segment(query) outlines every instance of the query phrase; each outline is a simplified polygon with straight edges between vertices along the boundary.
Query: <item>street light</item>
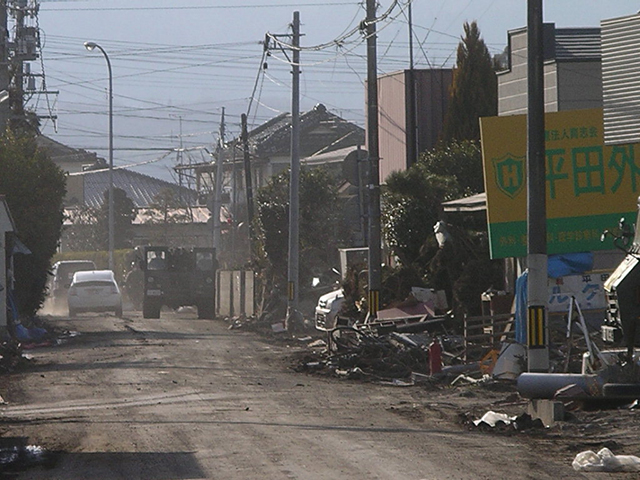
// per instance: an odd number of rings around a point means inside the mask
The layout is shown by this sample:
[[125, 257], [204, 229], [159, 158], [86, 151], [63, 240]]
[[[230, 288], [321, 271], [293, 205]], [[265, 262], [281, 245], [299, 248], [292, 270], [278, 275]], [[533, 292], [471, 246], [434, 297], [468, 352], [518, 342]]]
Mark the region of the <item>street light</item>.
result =
[[87, 41], [83, 44], [88, 51], [92, 51], [97, 48], [103, 55], [107, 63], [109, 78], [109, 166], [108, 185], [109, 183], [108, 198], [108, 237], [109, 269], [114, 271], [114, 206], [113, 183], [113, 99], [112, 70], [110, 60], [106, 52], [101, 46], [96, 43]]

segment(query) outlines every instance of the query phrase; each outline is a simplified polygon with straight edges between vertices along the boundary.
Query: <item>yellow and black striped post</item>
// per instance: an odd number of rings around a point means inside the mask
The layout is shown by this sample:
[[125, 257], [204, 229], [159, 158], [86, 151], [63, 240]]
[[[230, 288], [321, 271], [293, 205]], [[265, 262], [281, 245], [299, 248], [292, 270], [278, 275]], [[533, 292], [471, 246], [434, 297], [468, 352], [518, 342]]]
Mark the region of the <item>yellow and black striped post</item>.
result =
[[295, 297], [295, 284], [293, 281], [289, 281], [291, 282], [288, 282], [288, 299], [289, 301], [293, 301]]
[[370, 290], [368, 294], [368, 298], [369, 316], [371, 318], [376, 318], [379, 308], [379, 290]]
[[547, 346], [546, 331], [546, 308], [543, 306], [532, 306], [534, 305], [528, 307], [527, 340], [529, 349], [544, 348]]

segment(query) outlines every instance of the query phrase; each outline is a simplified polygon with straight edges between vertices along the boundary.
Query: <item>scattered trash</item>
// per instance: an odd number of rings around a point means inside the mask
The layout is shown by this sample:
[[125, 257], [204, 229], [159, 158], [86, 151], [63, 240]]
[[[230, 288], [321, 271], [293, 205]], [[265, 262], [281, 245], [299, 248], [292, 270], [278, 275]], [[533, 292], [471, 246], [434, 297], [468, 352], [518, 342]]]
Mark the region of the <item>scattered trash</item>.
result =
[[325, 348], [327, 345], [325, 341], [320, 339], [317, 340], [312, 342], [308, 344], [308, 347], [313, 348]]
[[411, 380], [414, 385], [421, 384], [429, 384], [433, 382], [434, 380], [432, 376], [419, 373], [415, 372], [411, 372]]
[[515, 380], [522, 372], [526, 357], [526, 349], [524, 345], [517, 343], [504, 343], [496, 360], [492, 373], [494, 377], [498, 378]]
[[533, 429], [542, 429], [546, 428], [543, 422], [540, 418], [534, 418], [527, 413], [523, 413], [515, 418], [512, 424], [515, 429], [521, 431]]
[[399, 387], [410, 387], [415, 385], [412, 381], [407, 381], [399, 379], [394, 379], [391, 381], [384, 381], [380, 382], [380, 384], [385, 385], [387, 385]]
[[335, 370], [336, 375], [345, 377], [351, 379], [359, 379], [363, 378], [367, 376], [363, 370], [358, 367], [354, 367], [354, 368], [346, 370], [342, 370], [338, 369]]
[[588, 472], [635, 472], [640, 471], [640, 458], [632, 455], [615, 455], [607, 448], [602, 448], [597, 454], [590, 450], [579, 453], [575, 458], [572, 463], [574, 470]]
[[491, 427], [495, 427], [500, 421], [503, 424], [508, 425], [516, 419], [516, 417], [511, 417], [505, 414], [501, 413], [497, 413], [492, 411], [488, 411], [480, 419], [473, 421], [473, 422], [476, 427], [483, 423]]
[[545, 427], [541, 419], [535, 419], [527, 413], [523, 413], [517, 416], [510, 416], [506, 414], [492, 411], [487, 411], [480, 419], [474, 420], [471, 423], [477, 428], [482, 429], [504, 429], [508, 427], [508, 429], [513, 430], [522, 431], [534, 429], [544, 429]]
[[450, 385], [454, 385], [461, 382], [466, 382], [470, 384], [476, 384], [489, 382], [491, 380], [491, 376], [487, 374], [483, 375], [482, 377], [478, 379], [462, 374], [461, 374], [452, 381]]
[[287, 331], [285, 326], [284, 322], [278, 322], [271, 325], [271, 328], [274, 333], [284, 333]]
[[307, 342], [313, 339], [311, 336], [304, 336], [306, 337], [301, 337], [297, 339], [302, 342]]

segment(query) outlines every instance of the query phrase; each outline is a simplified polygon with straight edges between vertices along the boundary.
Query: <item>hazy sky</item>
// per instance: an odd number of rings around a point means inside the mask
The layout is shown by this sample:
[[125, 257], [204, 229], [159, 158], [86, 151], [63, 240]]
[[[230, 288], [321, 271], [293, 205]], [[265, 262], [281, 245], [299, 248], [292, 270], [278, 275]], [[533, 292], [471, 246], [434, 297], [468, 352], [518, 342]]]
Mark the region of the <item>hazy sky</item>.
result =
[[[107, 156], [108, 107], [107, 100], [107, 66], [99, 51], [87, 52], [82, 44], [89, 40], [100, 44], [109, 55], [113, 70], [114, 108], [114, 161], [116, 165], [146, 164], [134, 169], [169, 180], [178, 155], [169, 149], [179, 146], [181, 127], [183, 145], [194, 149], [183, 156], [183, 163], [206, 161], [206, 151], [195, 147], [210, 146], [217, 141], [222, 106], [226, 109], [227, 139], [239, 134], [240, 114], [247, 111], [252, 97], [249, 121], [256, 126], [281, 112], [291, 111], [290, 72], [284, 52], [276, 51], [267, 59], [268, 69], [260, 71], [265, 33], [288, 34], [294, 10], [300, 12], [303, 48], [326, 44], [355, 28], [365, 16], [364, 1], [346, 0], [139, 0], [135, 2], [120, 0], [42, 0], [36, 25], [42, 30], [42, 61], [33, 62], [31, 70], [40, 73], [44, 67], [47, 90], [58, 90], [60, 95], [35, 95], [28, 104], [44, 115], [50, 109], [58, 116], [57, 129], [47, 120], [42, 131], [60, 142]], [[414, 60], [417, 68], [452, 66], [463, 22], [476, 20], [492, 53], [500, 53], [506, 45], [508, 30], [526, 25], [526, 0], [414, 0], [412, 8], [414, 28]], [[302, 50], [301, 107], [304, 112], [321, 102], [336, 114], [365, 126], [363, 81], [366, 76], [366, 46], [358, 32], [338, 46], [334, 44], [319, 50]], [[598, 26], [602, 20], [640, 11], [640, 0], [555, 0], [545, 2], [544, 19], [559, 27]], [[379, 24], [378, 65], [381, 74], [409, 67], [407, 10], [397, 6], [386, 20]], [[392, 0], [380, 0], [379, 15], [392, 5]]]

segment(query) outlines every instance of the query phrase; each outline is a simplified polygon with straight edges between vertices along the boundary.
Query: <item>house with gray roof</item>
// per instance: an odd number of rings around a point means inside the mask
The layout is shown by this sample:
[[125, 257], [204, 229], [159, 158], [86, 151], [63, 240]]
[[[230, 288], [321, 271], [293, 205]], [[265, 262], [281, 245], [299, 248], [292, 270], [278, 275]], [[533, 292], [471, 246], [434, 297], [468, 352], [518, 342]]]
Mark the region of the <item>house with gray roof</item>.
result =
[[[103, 203], [105, 190], [108, 190], [109, 182], [108, 163], [103, 159], [98, 157], [95, 153], [70, 147], [60, 143], [44, 135], [35, 138], [39, 149], [46, 151], [52, 161], [68, 174], [67, 183], [67, 195], [65, 199], [65, 206], [72, 207], [82, 205], [97, 208]], [[113, 171], [114, 188], [123, 189], [137, 208], [147, 208], [152, 205], [159, 194], [166, 190], [172, 191], [175, 197], [187, 205], [192, 206], [197, 204], [198, 196], [194, 190], [184, 187], [128, 169], [115, 167]]]
[[[137, 172], [122, 168], [113, 168], [113, 180], [114, 188], [122, 189], [133, 202], [136, 208], [147, 208], [157, 203], [157, 200], [161, 194], [168, 190], [172, 192], [175, 198], [181, 204], [192, 206], [196, 205], [198, 201], [197, 191]], [[105, 164], [103, 168], [87, 170], [69, 174], [70, 178], [81, 177], [83, 186], [82, 196], [73, 200], [82, 205], [97, 208], [101, 206], [104, 200], [105, 193], [109, 187], [109, 171]]]
[[[545, 111], [550, 112], [602, 107], [602, 85], [600, 28], [556, 28], [554, 23], [546, 23], [543, 30], [544, 46], [544, 61]], [[518, 29], [509, 31], [507, 52], [508, 66], [506, 70], [498, 73], [498, 116], [527, 114], [527, 28]]]
[[[170, 246], [209, 246], [211, 242], [211, 228], [209, 222], [210, 213], [206, 206], [199, 205], [199, 197], [196, 191], [182, 186], [127, 169], [117, 167], [112, 170], [114, 188], [123, 190], [139, 212], [133, 222], [134, 245], [158, 244]], [[107, 162], [94, 153], [66, 146], [48, 137], [40, 135], [36, 139], [38, 147], [46, 152], [54, 162], [67, 173], [67, 194], [64, 202], [66, 219], [60, 242], [60, 249], [65, 252], [74, 247], [71, 238], [79, 232], [94, 227], [84, 222], [82, 214], [83, 207], [100, 208], [104, 202], [105, 194], [109, 187], [109, 171]], [[158, 198], [166, 195], [168, 191], [177, 205], [168, 209], [158, 210]]]
[[[318, 104], [312, 110], [300, 113], [300, 158], [309, 157], [338, 150], [349, 147], [356, 147], [365, 144], [365, 132], [363, 128], [342, 118], [331, 112], [323, 104]], [[248, 141], [254, 175], [254, 187], [260, 187], [265, 185], [270, 177], [288, 169], [290, 165], [291, 133], [291, 113], [283, 113], [248, 132]], [[242, 146], [240, 137], [230, 142], [230, 147], [237, 149], [240, 154], [235, 154], [237, 158], [242, 158]]]

